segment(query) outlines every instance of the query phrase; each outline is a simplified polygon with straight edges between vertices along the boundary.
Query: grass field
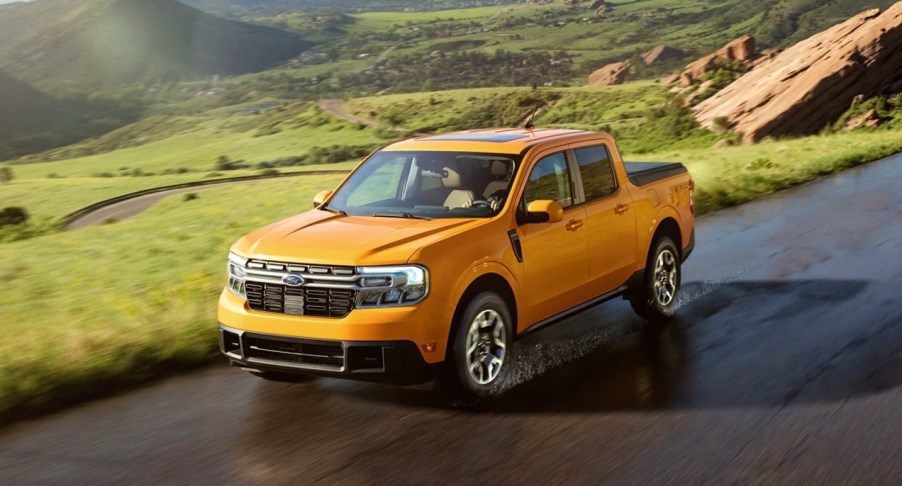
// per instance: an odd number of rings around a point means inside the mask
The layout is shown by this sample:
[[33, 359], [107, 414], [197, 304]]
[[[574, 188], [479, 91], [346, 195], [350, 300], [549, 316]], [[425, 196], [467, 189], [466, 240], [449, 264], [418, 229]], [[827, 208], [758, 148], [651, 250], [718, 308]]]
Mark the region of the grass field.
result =
[[696, 149], [669, 151], [633, 156], [631, 160], [683, 161], [689, 168], [697, 185], [696, 195], [697, 207], [700, 214], [729, 206], [740, 204], [768, 194], [864, 163], [902, 152], [902, 129], [870, 131], [860, 131], [765, 142], [754, 145], [714, 149]]
[[[0, 187], [0, 208], [15, 206], [23, 207], [37, 220], [46, 225], [89, 204], [123, 194], [151, 188], [202, 180], [262, 174], [264, 170], [258, 163], [307, 155], [318, 149], [328, 150], [335, 146], [368, 147], [377, 146], [385, 142], [384, 135], [375, 130], [337, 119], [306, 103], [292, 104], [274, 100], [264, 100], [256, 103], [207, 111], [198, 115], [147, 119], [101, 137], [26, 158], [32, 162], [1, 164], [12, 169], [15, 180]], [[217, 167], [217, 159], [224, 155], [244, 168], [225, 170]], [[276, 167], [279, 172], [303, 171], [315, 168], [308, 165]], [[331, 165], [327, 169], [351, 167], [360, 160], [356, 158], [348, 163]]]
[[[263, 174], [261, 170], [236, 170], [221, 172], [200, 172], [176, 175], [166, 175], [142, 177], [130, 177], [100, 178], [78, 177], [55, 179], [23, 179], [4, 185], [0, 194], [0, 207], [24, 206], [33, 217], [55, 220], [96, 202], [129, 193], [153, 188], [205, 180]], [[360, 161], [350, 161], [336, 164], [292, 167], [282, 168], [281, 172], [302, 172], [314, 170], [350, 170]]]
[[[216, 168], [216, 158], [222, 155], [251, 164], [307, 153], [313, 148], [340, 145], [370, 145], [383, 143], [384, 139], [371, 129], [361, 127], [321, 114], [302, 113], [282, 118], [270, 112], [258, 115], [210, 117], [179, 131], [141, 145], [115, 148], [111, 151], [92, 155], [78, 156], [79, 149], [91, 146], [91, 141], [73, 147], [57, 150], [76, 156], [53, 162], [18, 164], [12, 165], [17, 177], [23, 179], [47, 178], [51, 174], [61, 177], [90, 177], [105, 173], [118, 173], [123, 168], [140, 170], [159, 175], [162, 171], [184, 169], [194, 171], [213, 172]], [[56, 157], [52, 151], [49, 156]]]
[[223, 285], [224, 256], [232, 243], [244, 233], [265, 223], [309, 208], [313, 194], [324, 188], [333, 188], [340, 176], [312, 176], [301, 179], [270, 181], [204, 190], [198, 199], [188, 202], [177, 196], [165, 200], [138, 217], [117, 224], [35, 238], [27, 241], [0, 245], [0, 277], [18, 290], [1, 296], [4, 338], [0, 343], [0, 415], [20, 407], [40, 407], [83, 391], [143, 379], [168, 367], [200, 363], [212, 357], [215, 341], [210, 339], [215, 319], [215, 296]]
[[[0, 417], [8, 418], [63, 404], [123, 384], [136, 383], [172, 370], [202, 364], [216, 357], [215, 309], [217, 296], [225, 282], [224, 262], [230, 244], [251, 229], [309, 208], [310, 200], [318, 190], [333, 188], [341, 176], [311, 176], [303, 178], [268, 181], [203, 190], [195, 201], [174, 195], [131, 220], [74, 232], [51, 234], [20, 242], [0, 245], [0, 277], [16, 291], [0, 294], [4, 336], [0, 344]], [[683, 160], [697, 181], [697, 204], [701, 213], [741, 202], [851, 166], [902, 151], [902, 131], [883, 130], [785, 140], [732, 148], [678, 150], [639, 157], [652, 160]]]

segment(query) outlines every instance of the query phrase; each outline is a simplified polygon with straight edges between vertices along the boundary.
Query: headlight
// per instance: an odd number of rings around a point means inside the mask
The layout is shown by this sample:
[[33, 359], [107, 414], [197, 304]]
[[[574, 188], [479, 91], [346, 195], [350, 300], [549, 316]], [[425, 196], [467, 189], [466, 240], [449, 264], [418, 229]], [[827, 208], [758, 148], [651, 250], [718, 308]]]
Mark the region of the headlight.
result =
[[230, 253], [227, 268], [229, 278], [227, 286], [228, 290], [239, 297], [246, 297], [246, 288], [245, 283], [246, 275], [245, 268], [248, 260], [233, 253]]
[[384, 267], [358, 267], [357, 272], [361, 277], [358, 282], [361, 289], [358, 296], [358, 307], [380, 307], [406, 305], [414, 304], [424, 299], [428, 293], [428, 273], [425, 268], [418, 266], [388, 266]]

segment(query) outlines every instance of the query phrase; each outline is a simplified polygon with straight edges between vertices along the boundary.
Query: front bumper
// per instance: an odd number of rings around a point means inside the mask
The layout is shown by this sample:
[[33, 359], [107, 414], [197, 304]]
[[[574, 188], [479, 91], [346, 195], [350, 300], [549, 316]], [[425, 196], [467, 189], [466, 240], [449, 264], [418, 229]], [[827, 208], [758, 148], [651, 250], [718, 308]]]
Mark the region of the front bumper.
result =
[[391, 383], [404, 385], [421, 383], [431, 380], [435, 375], [439, 364], [427, 364], [414, 342], [408, 341], [340, 341], [308, 339], [243, 331], [219, 324], [220, 349], [233, 365], [251, 370], [328, 376], [340, 378]]

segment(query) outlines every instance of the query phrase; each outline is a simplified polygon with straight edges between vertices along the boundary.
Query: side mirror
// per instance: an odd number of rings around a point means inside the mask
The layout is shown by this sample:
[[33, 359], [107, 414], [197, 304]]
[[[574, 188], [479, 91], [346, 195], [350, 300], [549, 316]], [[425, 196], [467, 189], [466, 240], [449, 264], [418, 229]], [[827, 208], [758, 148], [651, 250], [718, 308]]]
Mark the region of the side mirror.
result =
[[313, 208], [317, 208], [327, 201], [332, 194], [332, 191], [322, 191], [314, 196], [313, 203]]
[[530, 203], [527, 208], [527, 223], [541, 223], [545, 222], [552, 223], [558, 222], [563, 220], [563, 209], [561, 205], [555, 201], [551, 200], [537, 200]]

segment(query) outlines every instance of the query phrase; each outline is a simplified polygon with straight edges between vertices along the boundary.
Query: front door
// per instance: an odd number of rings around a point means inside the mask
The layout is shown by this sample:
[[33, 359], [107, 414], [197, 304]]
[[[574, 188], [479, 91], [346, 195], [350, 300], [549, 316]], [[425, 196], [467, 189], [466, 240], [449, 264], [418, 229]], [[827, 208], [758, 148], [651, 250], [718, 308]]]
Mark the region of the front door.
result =
[[523, 251], [523, 308], [527, 313], [520, 320], [521, 330], [529, 325], [573, 307], [586, 300], [585, 286], [588, 276], [588, 232], [585, 227], [586, 213], [584, 207], [573, 207], [574, 198], [573, 177], [564, 151], [541, 157], [530, 169], [523, 195], [523, 207], [536, 200], [556, 200], [564, 209], [564, 220], [553, 223], [531, 223], [522, 225], [517, 228]]

